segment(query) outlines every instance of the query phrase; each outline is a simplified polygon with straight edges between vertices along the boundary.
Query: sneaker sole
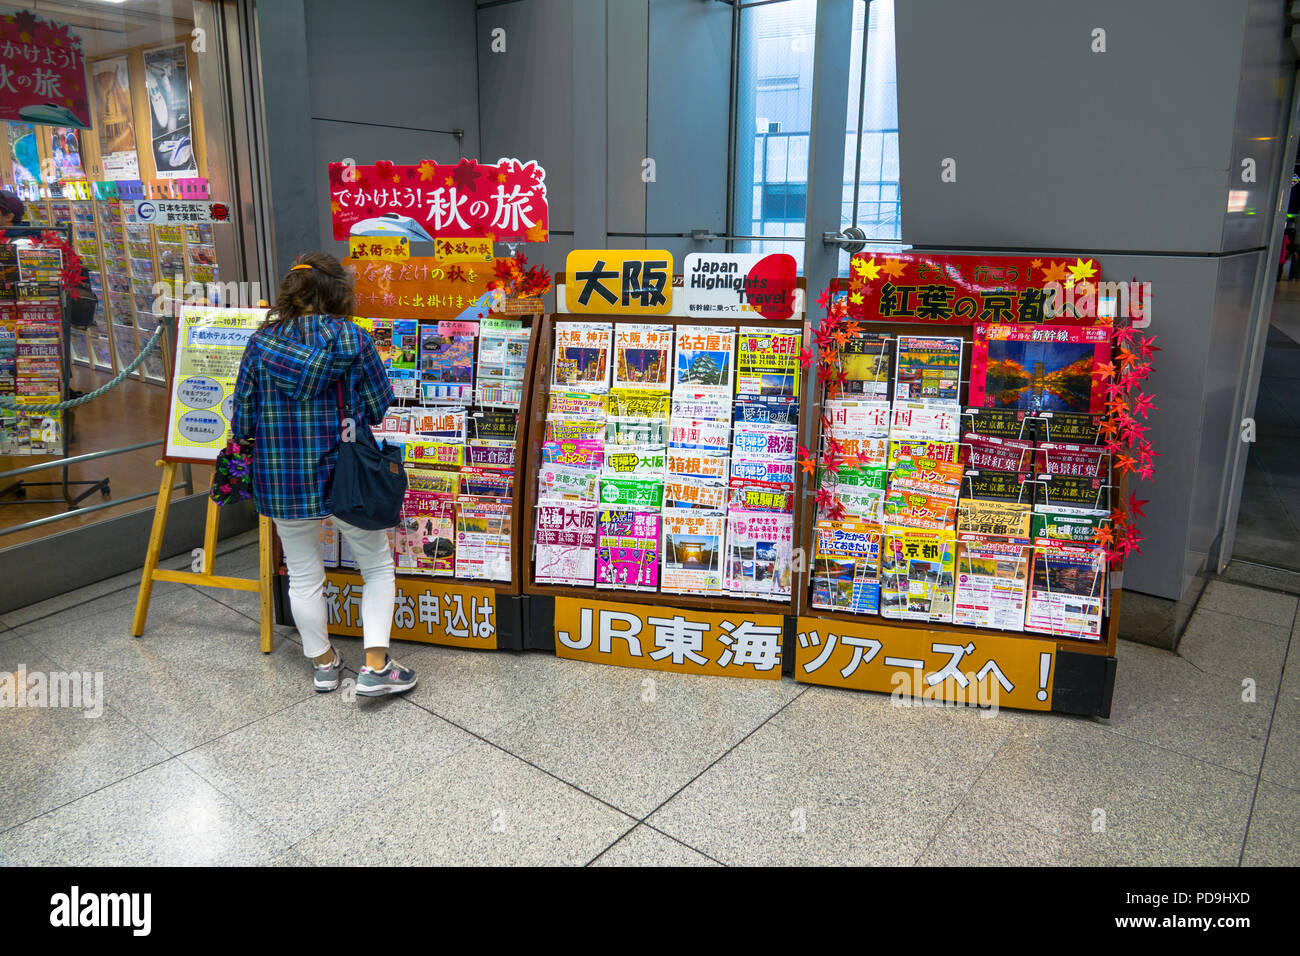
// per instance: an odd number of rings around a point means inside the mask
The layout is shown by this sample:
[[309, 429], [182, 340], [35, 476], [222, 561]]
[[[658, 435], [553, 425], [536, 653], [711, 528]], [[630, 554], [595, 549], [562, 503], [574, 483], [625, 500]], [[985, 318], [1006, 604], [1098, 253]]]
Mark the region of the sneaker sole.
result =
[[314, 680], [314, 687], [317, 693], [324, 693], [337, 690], [341, 682], [337, 680], [332, 683], [324, 684]]
[[414, 687], [418, 681], [418, 678], [409, 683], [402, 685], [387, 684], [371, 688], [363, 689], [359, 686], [356, 691], [357, 696], [375, 697], [404, 692]]

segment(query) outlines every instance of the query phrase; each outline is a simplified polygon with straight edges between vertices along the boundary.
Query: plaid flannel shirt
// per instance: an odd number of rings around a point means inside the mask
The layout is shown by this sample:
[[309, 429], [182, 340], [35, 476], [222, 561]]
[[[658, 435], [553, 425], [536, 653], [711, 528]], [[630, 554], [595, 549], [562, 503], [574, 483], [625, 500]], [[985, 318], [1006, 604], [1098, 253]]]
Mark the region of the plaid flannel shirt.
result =
[[358, 429], [379, 423], [395, 399], [385, 369], [369, 335], [346, 319], [316, 315], [302, 317], [299, 328], [294, 323], [277, 330], [260, 328], [250, 339], [242, 359], [235, 388], [231, 436], [236, 439], [255, 438], [252, 470], [254, 503], [259, 514], [280, 519], [326, 518], [327, 506], [341, 435], [338, 382], [341, 386], [345, 414], [354, 418]]

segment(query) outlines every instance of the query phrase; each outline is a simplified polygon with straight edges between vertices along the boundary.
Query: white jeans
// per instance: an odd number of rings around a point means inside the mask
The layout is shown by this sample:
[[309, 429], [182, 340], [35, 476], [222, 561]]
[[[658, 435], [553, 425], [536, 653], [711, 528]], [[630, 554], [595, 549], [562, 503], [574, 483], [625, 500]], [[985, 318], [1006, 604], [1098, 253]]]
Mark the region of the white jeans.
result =
[[333, 521], [355, 558], [364, 582], [361, 605], [364, 648], [389, 648], [395, 596], [395, 569], [388, 536], [384, 530], [366, 531], [333, 518], [321, 519], [273, 519], [282, 545], [288, 573], [291, 610], [302, 641], [305, 656], [315, 659], [329, 650], [327, 609], [323, 592], [326, 581], [320, 537], [322, 520]]

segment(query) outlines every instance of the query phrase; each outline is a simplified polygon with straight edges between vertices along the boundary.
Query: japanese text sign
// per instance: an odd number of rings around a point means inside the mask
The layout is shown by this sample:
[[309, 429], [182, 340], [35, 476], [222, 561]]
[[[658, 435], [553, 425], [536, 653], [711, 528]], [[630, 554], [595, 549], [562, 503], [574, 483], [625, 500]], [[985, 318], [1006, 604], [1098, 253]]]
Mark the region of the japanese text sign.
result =
[[667, 314], [672, 308], [672, 287], [673, 259], [671, 253], [665, 250], [573, 250], [566, 258], [565, 311], [572, 313], [651, 315]]
[[888, 322], [924, 322], [957, 325], [981, 323], [1041, 323], [1049, 320], [1061, 324], [1105, 324], [1110, 319], [1091, 316], [1077, 317], [1068, 313], [1051, 319], [1043, 309], [1049, 295], [1044, 291], [1055, 282], [1067, 299], [1083, 296], [1090, 288], [1095, 296], [1101, 266], [1092, 258], [1070, 258], [919, 254], [915, 253], [884, 254], [864, 252], [852, 256], [848, 287], [848, 314], [853, 319]]
[[[392, 639], [480, 649], [495, 649], [499, 646], [495, 590], [456, 583], [398, 577], [394, 603]], [[362, 636], [361, 598], [363, 581], [359, 574], [328, 569], [324, 590], [329, 632], [336, 635]]]
[[797, 270], [796, 260], [788, 253], [761, 254], [751, 253], [690, 253], [685, 260], [681, 295], [688, 315], [708, 318], [736, 316], [750, 319], [756, 313], [764, 319], [783, 320], [793, 317]]
[[406, 235], [409, 240], [420, 241], [460, 237], [503, 242], [545, 242], [548, 238], [548, 211], [544, 170], [534, 162], [522, 163], [515, 159], [502, 159], [494, 164], [482, 164], [464, 158], [455, 164], [439, 164], [427, 159], [415, 165], [399, 165], [383, 161], [370, 165], [330, 163], [329, 176], [333, 237], [341, 241], [351, 236]]
[[370, 260], [379, 259], [397, 261], [409, 260], [410, 244], [406, 236], [351, 236], [349, 240], [349, 257], [354, 260]]
[[1055, 643], [974, 633], [958, 635], [948, 631], [801, 617], [797, 618], [795, 677], [800, 682], [897, 694], [902, 697], [1033, 710], [1051, 710], [1055, 664]]
[[783, 616], [774, 614], [704, 612], [692, 609], [606, 602], [559, 597], [555, 601], [556, 653], [558, 657], [620, 666], [695, 674], [780, 680]]
[[266, 309], [228, 309], [209, 307], [178, 306], [174, 368], [172, 376], [164, 457], [170, 460], [214, 461], [225, 444], [233, 409], [234, 388], [246, 343], [265, 319]]
[[350, 257], [344, 260], [343, 267], [355, 274], [354, 296], [357, 314], [370, 318], [461, 319], [477, 321], [490, 315], [490, 297], [488, 286], [495, 279], [491, 266], [468, 263], [447, 264], [431, 257], [415, 257], [402, 262], [379, 259], [358, 260]]
[[0, 119], [29, 123], [90, 129], [90, 111], [85, 67], [80, 37], [66, 25], [44, 20], [28, 10], [0, 17]]
[[135, 203], [134, 209], [136, 217], [140, 222], [155, 225], [168, 225], [188, 223], [222, 223], [230, 221], [230, 209], [225, 203], [196, 200], [143, 200]]

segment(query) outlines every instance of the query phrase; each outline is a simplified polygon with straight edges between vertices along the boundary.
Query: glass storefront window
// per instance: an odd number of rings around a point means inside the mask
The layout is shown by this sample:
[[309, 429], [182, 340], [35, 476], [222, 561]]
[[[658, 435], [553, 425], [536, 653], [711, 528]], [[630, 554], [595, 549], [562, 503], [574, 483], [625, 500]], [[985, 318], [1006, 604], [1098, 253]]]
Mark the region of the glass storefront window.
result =
[[[137, 199], [220, 200], [237, 215], [235, 197], [213, 194], [209, 183], [232, 181], [224, 92], [201, 78], [219, 76], [216, 45], [195, 23], [212, 21], [219, 4], [193, 0], [133, 0], [128, 4], [101, 2], [39, 3], [30, 8], [0, 3], [0, 187], [23, 200], [25, 224], [61, 230], [79, 257], [97, 302], [90, 326], [66, 328], [59, 350], [70, 356], [70, 388], [80, 393], [97, 389], [126, 368], [148, 343], [173, 292], [213, 301], [225, 294], [219, 283], [243, 277], [233, 259], [232, 223], [151, 224], [137, 218]], [[0, 472], [52, 459], [161, 439], [164, 433], [171, 348], [165, 338], [119, 387], [61, 419], [38, 439], [23, 417], [0, 411]], [[34, 482], [62, 480], [58, 470], [23, 476], [23, 487], [0, 478], [0, 549], [154, 504], [151, 498], [136, 501], [5, 535], [5, 529], [66, 511], [61, 495], [59, 486], [36, 486]], [[157, 447], [72, 467], [70, 479], [110, 479], [110, 495], [83, 502], [88, 505], [157, 489]], [[15, 378], [0, 377], [0, 390], [23, 388]]]

